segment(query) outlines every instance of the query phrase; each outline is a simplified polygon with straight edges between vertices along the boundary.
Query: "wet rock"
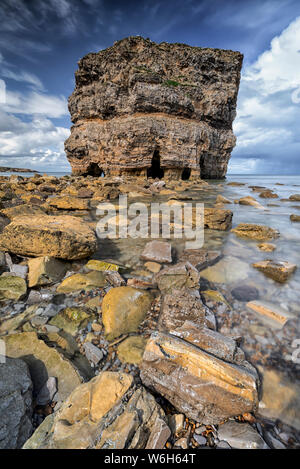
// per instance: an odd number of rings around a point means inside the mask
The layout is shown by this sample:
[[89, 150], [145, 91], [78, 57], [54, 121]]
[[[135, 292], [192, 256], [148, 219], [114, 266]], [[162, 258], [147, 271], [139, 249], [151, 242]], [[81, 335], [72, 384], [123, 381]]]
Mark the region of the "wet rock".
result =
[[142, 360], [143, 355], [147, 340], [142, 336], [131, 336], [121, 342], [117, 349], [117, 355], [121, 362], [126, 363], [135, 364], [139, 364]]
[[107, 284], [105, 276], [103, 272], [96, 271], [92, 271], [86, 274], [80, 274], [80, 273], [72, 275], [63, 280], [59, 286], [58, 286], [56, 291], [59, 293], [65, 293], [65, 294], [73, 292], [82, 290], [87, 291], [94, 289], [103, 287]]
[[294, 194], [290, 196], [289, 199], [289, 200], [294, 201], [298, 201], [296, 202], [300, 201], [300, 194]]
[[203, 277], [209, 281], [215, 283], [225, 283], [227, 284], [236, 282], [247, 278], [249, 274], [250, 270], [248, 264], [235, 257], [231, 256], [227, 256], [222, 259], [216, 264], [206, 269], [201, 272], [201, 277]]
[[103, 261], [101, 261], [92, 259], [90, 260], [89, 260], [85, 267], [88, 269], [93, 270], [106, 272], [104, 271], [114, 271], [118, 272], [119, 270], [119, 265]]
[[20, 358], [27, 363], [33, 383], [35, 393], [39, 393], [50, 375], [57, 378], [58, 387], [57, 400], [63, 400], [71, 393], [73, 389], [85, 379], [75, 366], [56, 349], [47, 345], [43, 340], [40, 340], [35, 332], [24, 332], [1, 337], [5, 343], [7, 356], [13, 358]]
[[278, 238], [279, 232], [269, 227], [264, 225], [260, 225], [245, 223], [241, 223], [235, 228], [231, 230], [234, 233], [239, 237], [252, 239], [260, 241], [271, 239]]
[[246, 196], [248, 197], [244, 197], [236, 201], [237, 202], [241, 205], [253, 206], [253, 207], [264, 210], [266, 209], [254, 198], [250, 196]]
[[140, 324], [144, 319], [151, 306], [152, 297], [148, 292], [139, 290], [132, 287], [127, 286], [113, 288], [104, 296], [102, 304], [102, 318], [108, 340], [112, 340], [120, 335], [137, 331]]
[[57, 327], [74, 336], [78, 333], [80, 329], [84, 329], [88, 323], [93, 321], [96, 317], [90, 311], [84, 308], [78, 307], [67, 307], [61, 311], [50, 320], [49, 324]]
[[25, 442], [31, 435], [33, 430], [31, 418], [32, 416], [32, 383], [29, 371], [25, 362], [21, 360], [6, 357], [5, 363], [0, 362], [0, 413], [1, 417], [0, 424], [0, 449], [14, 449], [21, 448]]
[[270, 190], [264, 190], [266, 191], [262, 191], [259, 195], [259, 197], [266, 199], [274, 198], [278, 198], [278, 195], [272, 191]]
[[220, 440], [226, 441], [232, 448], [237, 449], [268, 449], [268, 446], [256, 430], [247, 423], [240, 423], [233, 421], [229, 421], [219, 426], [218, 432], [218, 436]]
[[219, 204], [219, 203], [222, 204], [231, 204], [232, 202], [227, 198], [221, 195], [218, 195], [216, 199], [216, 203]]
[[145, 448], [153, 427], [158, 418], [164, 419], [164, 413], [151, 395], [142, 388], [136, 389], [133, 383], [132, 376], [124, 373], [104, 372], [87, 383], [77, 387], [56, 413], [46, 418], [43, 423], [26, 443], [23, 449], [115, 449], [134, 449]]
[[261, 243], [257, 245], [260, 250], [266, 252], [272, 252], [276, 249], [276, 245], [275, 245], [271, 243]]
[[259, 297], [259, 292], [256, 287], [250, 285], [244, 284], [246, 285], [240, 285], [231, 290], [232, 295], [239, 301], [253, 301], [258, 299]]
[[161, 241], [154, 240], [146, 244], [146, 245], [141, 255], [141, 259], [147, 261], [152, 261], [160, 263], [172, 263], [171, 245], [170, 243]]
[[63, 278], [65, 274], [67, 269], [67, 265], [63, 262], [48, 256], [43, 257], [35, 258], [28, 260], [28, 269], [29, 267], [28, 279], [29, 287], [47, 285], [58, 282]]
[[176, 409], [194, 420], [208, 424], [220, 423], [224, 419], [247, 412], [251, 412], [257, 407], [257, 375], [244, 367], [228, 363], [215, 357], [195, 346], [173, 336], [161, 333], [153, 333], [147, 344], [141, 366], [141, 379], [146, 386], [162, 395], [172, 403]]
[[291, 215], [290, 216], [290, 220], [293, 222], [300, 222], [300, 215], [297, 215], [293, 214]]
[[212, 208], [204, 208], [204, 228], [209, 228], [207, 229], [226, 231], [231, 227], [233, 214], [232, 211]]
[[168, 331], [172, 329], [175, 329], [183, 325], [185, 321], [190, 320], [202, 327], [206, 324], [206, 311], [207, 309], [203, 304], [197, 291], [183, 290], [173, 290], [172, 293], [165, 295], [162, 302], [161, 312], [158, 323], [159, 330], [164, 331]]
[[296, 264], [291, 263], [282, 261], [264, 260], [266, 261], [261, 261], [253, 264], [252, 263], [253, 267], [257, 269], [263, 273], [268, 277], [280, 283], [286, 282], [295, 271], [297, 268]]
[[281, 372], [271, 369], [269, 370], [259, 369], [263, 377], [262, 382], [262, 395], [258, 411], [260, 416], [274, 420], [278, 419], [284, 423], [293, 427], [299, 431], [300, 427], [299, 407], [300, 405], [300, 393], [299, 384], [292, 381]]
[[48, 256], [65, 259], [81, 259], [90, 256], [96, 250], [97, 242], [94, 231], [89, 228], [87, 224], [79, 220], [75, 217], [67, 216], [58, 217], [43, 215], [45, 216], [32, 216], [15, 218], [9, 225], [7, 225], [0, 236], [0, 248], [20, 255], [37, 257]]
[[213, 265], [221, 259], [222, 255], [220, 251], [208, 251], [204, 249], [185, 249], [179, 257], [179, 261], [184, 262], [188, 261], [191, 264], [199, 271], [203, 270], [212, 265]]
[[188, 262], [181, 262], [173, 266], [166, 267], [154, 276], [154, 281], [157, 283], [159, 290], [165, 293], [170, 292], [174, 289], [182, 289], [186, 288], [188, 289], [199, 288], [199, 283], [200, 275], [197, 269]]
[[3, 274], [0, 278], [0, 300], [9, 299], [18, 301], [26, 295], [27, 291], [27, 286], [26, 282], [23, 278], [13, 275], [9, 275], [3, 276]]
[[282, 327], [283, 327], [288, 320], [291, 316], [287, 312], [276, 305], [268, 302], [262, 301], [252, 301], [247, 303], [247, 307], [253, 311], [254, 311], [260, 315], [270, 319]]

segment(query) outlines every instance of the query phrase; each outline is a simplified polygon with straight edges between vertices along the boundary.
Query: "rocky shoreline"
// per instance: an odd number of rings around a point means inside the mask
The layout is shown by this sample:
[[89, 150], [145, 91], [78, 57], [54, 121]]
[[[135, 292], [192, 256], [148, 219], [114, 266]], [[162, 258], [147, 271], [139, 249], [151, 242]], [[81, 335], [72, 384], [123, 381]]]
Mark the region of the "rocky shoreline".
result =
[[[29, 178], [18, 176], [0, 177], [1, 221], [0, 246], [0, 343], [4, 344], [7, 358], [5, 363], [0, 362], [0, 410], [5, 426], [0, 427], [0, 448], [108, 448], [184, 449], [223, 448], [299, 448], [299, 401], [297, 397], [299, 365], [284, 358], [294, 352], [292, 345], [299, 330], [299, 319], [263, 296], [257, 285], [242, 280], [249, 268], [254, 275], [263, 275], [271, 285], [287, 285], [293, 281], [297, 265], [275, 257], [267, 258], [275, 250], [280, 231], [265, 225], [250, 223], [235, 224], [230, 204], [260, 211], [268, 208], [250, 195], [232, 201], [203, 181], [167, 181], [125, 177], [64, 176], [60, 178], [38, 174]], [[267, 255], [262, 259], [238, 259], [216, 248], [180, 249], [175, 243], [164, 240], [145, 240], [141, 249], [138, 241], [131, 247], [124, 245], [128, 252], [128, 263], [119, 254], [123, 245], [98, 239], [95, 232], [97, 223], [96, 207], [102, 202], [117, 203], [120, 194], [127, 194], [130, 200], [148, 202], [163, 200], [170, 204], [179, 204], [186, 200], [212, 200], [205, 205], [204, 224], [206, 232], [218, 238], [231, 233], [238, 252], [240, 242], [255, 244], [258, 253]], [[274, 192], [256, 187], [250, 189], [264, 200], [274, 198]], [[287, 406], [282, 408], [283, 396], [291, 396]], [[291, 194], [290, 201], [297, 202], [298, 194]]]

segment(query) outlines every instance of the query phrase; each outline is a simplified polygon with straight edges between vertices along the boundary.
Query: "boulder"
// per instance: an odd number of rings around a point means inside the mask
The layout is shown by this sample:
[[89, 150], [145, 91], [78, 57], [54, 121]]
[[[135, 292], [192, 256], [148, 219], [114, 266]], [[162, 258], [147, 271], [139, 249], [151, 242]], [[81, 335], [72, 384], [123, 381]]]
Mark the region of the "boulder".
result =
[[239, 301], [252, 301], [257, 300], [259, 296], [259, 292], [256, 287], [252, 286], [253, 285], [241, 284], [243, 285], [238, 285], [234, 288], [231, 291], [232, 294], [234, 298], [235, 298]]
[[251, 264], [257, 269], [263, 273], [268, 277], [280, 283], [286, 282], [289, 278], [295, 271], [297, 268], [296, 264], [291, 263], [284, 261], [266, 260]]
[[16, 449], [21, 448], [26, 441], [31, 435], [33, 431], [32, 420], [32, 383], [28, 367], [24, 361], [18, 359], [14, 359], [6, 357], [4, 363], [0, 360], [0, 413], [1, 417], [0, 424], [0, 449]]
[[218, 195], [216, 199], [216, 203], [219, 204], [231, 204], [232, 202], [227, 198], [221, 195]]
[[260, 241], [278, 238], [279, 236], [279, 232], [267, 226], [263, 225], [259, 225], [247, 223], [241, 223], [235, 228], [231, 230], [234, 233], [239, 237], [252, 239]]
[[[23, 449], [108, 449], [112, 450], [125, 449], [138, 449], [145, 448], [149, 441], [153, 429], [158, 419], [165, 420], [164, 413], [151, 394], [141, 387], [136, 389], [131, 375], [119, 372], [104, 372], [87, 383], [77, 387], [57, 412], [49, 416], [26, 443]], [[154, 447], [154, 441], [150, 447]]]
[[300, 222], [300, 215], [291, 214], [290, 216], [290, 220], [293, 222]]
[[17, 217], [32, 216], [37, 216], [41, 215], [41, 216], [45, 215], [45, 211], [40, 207], [37, 205], [36, 205], [23, 204], [12, 207], [11, 207], [1, 210], [1, 213], [5, 216], [11, 220], [12, 220]]
[[89, 208], [89, 204], [88, 200], [81, 198], [70, 196], [56, 196], [58, 197], [49, 198], [46, 203], [45, 206], [46, 207], [54, 208], [60, 210], [88, 210]]
[[262, 191], [259, 195], [259, 197], [266, 199], [274, 198], [278, 198], [278, 195], [272, 191], [270, 190], [264, 190], [266, 191]]
[[271, 243], [261, 243], [257, 245], [260, 250], [266, 252], [272, 252], [276, 249], [276, 245], [275, 245]]
[[290, 196], [289, 199], [289, 200], [294, 201], [298, 201], [296, 202], [300, 201], [300, 194], [294, 194]]
[[49, 256], [57, 258], [74, 260], [88, 257], [96, 250], [97, 244], [96, 236], [93, 230], [85, 223], [72, 216], [61, 216], [57, 217], [51, 216], [44, 215], [40, 216], [17, 217], [8, 225], [4, 229], [0, 237], [0, 249], [24, 256], [31, 256], [36, 257]]
[[237, 202], [241, 205], [245, 205], [252, 206], [259, 209], [265, 210], [265, 209], [260, 203], [256, 201], [256, 199], [250, 196], [249, 196], [241, 198]]
[[105, 332], [108, 340], [112, 340], [120, 335], [137, 331], [140, 324], [145, 318], [147, 313], [150, 309], [152, 300], [152, 296], [148, 292], [140, 290], [127, 286], [123, 286], [119, 287], [113, 288], [103, 297], [102, 308], [102, 320], [105, 328]]
[[141, 378], [144, 385], [165, 397], [178, 410], [190, 418], [205, 424], [217, 424], [225, 419], [245, 413], [255, 411], [258, 403], [257, 388], [257, 375], [254, 369], [224, 361], [177, 337], [160, 332], [152, 334], [147, 343], [141, 366]]
[[258, 314], [261, 318], [271, 319], [279, 327], [283, 327], [286, 323], [292, 316], [285, 310], [281, 308], [277, 305], [269, 302], [263, 301], [249, 301], [246, 306], [251, 310]]
[[28, 279], [29, 287], [33, 287], [37, 286], [48, 285], [60, 281], [64, 276], [67, 270], [67, 265], [63, 262], [48, 256], [43, 257], [33, 258], [28, 260], [28, 269], [29, 267]]

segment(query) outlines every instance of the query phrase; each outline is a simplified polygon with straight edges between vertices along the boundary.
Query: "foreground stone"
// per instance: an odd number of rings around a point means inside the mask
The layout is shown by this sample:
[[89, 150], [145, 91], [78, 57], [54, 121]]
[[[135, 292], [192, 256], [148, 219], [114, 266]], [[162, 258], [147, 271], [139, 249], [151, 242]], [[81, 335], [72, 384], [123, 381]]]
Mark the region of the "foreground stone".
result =
[[14, 449], [21, 448], [26, 441], [31, 435], [33, 430], [31, 418], [32, 416], [32, 383], [28, 367], [24, 361], [16, 359], [6, 358], [6, 362], [0, 364], [0, 449]]
[[58, 392], [56, 397], [57, 401], [66, 399], [76, 386], [82, 383], [86, 377], [66, 358], [56, 349], [47, 345], [43, 340], [40, 340], [35, 332], [24, 332], [1, 337], [6, 346], [6, 356], [13, 358], [20, 358], [28, 364], [35, 392], [38, 393], [43, 387], [49, 376], [56, 377], [58, 384]]
[[[132, 376], [121, 372], [103, 372], [89, 382], [77, 387], [62, 406], [58, 412], [49, 416], [26, 443], [24, 449], [133, 449], [138, 449], [148, 447], [153, 448], [153, 443], [149, 445], [149, 439], [153, 440], [152, 429], [157, 426], [156, 422], [165, 421], [164, 413], [153, 397], [143, 388], [135, 389]], [[161, 441], [160, 450], [164, 445], [168, 435]]]
[[247, 423], [240, 423], [233, 421], [229, 421], [219, 426], [218, 432], [218, 436], [219, 440], [228, 442], [230, 446], [234, 449], [268, 449], [268, 446], [263, 439], [256, 430]]
[[252, 239], [260, 241], [271, 239], [278, 238], [279, 232], [269, 227], [264, 225], [260, 225], [245, 223], [241, 223], [235, 228], [231, 230], [234, 233], [239, 237]]
[[147, 340], [142, 336], [131, 336], [126, 339], [118, 346], [117, 353], [118, 357], [122, 363], [126, 363], [135, 364], [139, 364], [142, 360], [143, 355]]
[[141, 366], [141, 379], [146, 386], [162, 395], [172, 403], [177, 410], [198, 422], [209, 424], [216, 424], [227, 418], [255, 410], [258, 403], [257, 392], [257, 376], [255, 372], [246, 368], [222, 360], [179, 338], [159, 332], [153, 333], [147, 344]]
[[11, 275], [2, 275], [0, 278], [0, 300], [6, 299], [15, 300], [17, 301], [21, 299], [25, 296], [27, 292], [27, 288], [26, 281], [22, 278], [17, 276]]
[[263, 273], [268, 277], [280, 283], [283, 283], [287, 281], [291, 275], [295, 272], [297, 268], [296, 264], [294, 264], [287, 262], [274, 261], [270, 260], [263, 261], [252, 264], [254, 267]]
[[253, 206], [254, 207], [258, 209], [265, 210], [265, 207], [264, 207], [254, 198], [250, 196], [246, 196], [248, 197], [244, 197], [236, 201], [237, 202], [241, 205]]
[[63, 293], [67, 294], [73, 292], [82, 290], [87, 291], [98, 288], [104, 287], [107, 283], [104, 273], [100, 271], [92, 271], [86, 274], [79, 273], [70, 276], [63, 280], [57, 288], [57, 293]]
[[89, 208], [89, 204], [87, 200], [85, 199], [80, 198], [72, 196], [58, 196], [47, 200], [45, 207], [51, 207], [55, 208], [59, 210], [61, 209], [68, 210], [88, 210]]
[[152, 297], [148, 292], [140, 290], [127, 286], [123, 286], [119, 287], [113, 288], [103, 297], [102, 308], [102, 319], [105, 329], [105, 333], [108, 340], [112, 340], [120, 335], [137, 331], [139, 326], [144, 319], [151, 306]]
[[160, 263], [172, 263], [171, 245], [170, 243], [159, 241], [154, 240], [146, 244], [145, 248], [141, 255], [141, 259], [147, 261], [152, 261]]
[[16, 218], [8, 225], [5, 228], [0, 236], [0, 249], [8, 251], [20, 255], [38, 257], [49, 256], [57, 258], [74, 260], [85, 258], [93, 254], [97, 246], [97, 240], [94, 231], [85, 223], [72, 216], [61, 216], [57, 217], [44, 215], [43, 216], [23, 217]]
[[198, 288], [199, 286], [200, 275], [197, 269], [191, 264], [187, 261], [188, 262], [181, 262], [173, 266], [166, 267], [154, 276], [154, 280], [157, 284], [160, 291], [164, 293], [170, 292], [174, 289], [185, 289], [183, 288], [191, 289]]
[[57, 327], [74, 336], [78, 333], [80, 329], [84, 329], [87, 325], [95, 319], [95, 316], [87, 309], [79, 307], [67, 307], [54, 316], [50, 321], [49, 324]]
[[56, 259], [47, 256], [28, 260], [28, 266], [29, 270], [28, 275], [28, 279], [29, 287], [48, 285], [60, 281], [64, 276], [66, 272], [67, 268], [66, 264]]
[[293, 222], [300, 222], [300, 215], [291, 214], [290, 216], [290, 220]]

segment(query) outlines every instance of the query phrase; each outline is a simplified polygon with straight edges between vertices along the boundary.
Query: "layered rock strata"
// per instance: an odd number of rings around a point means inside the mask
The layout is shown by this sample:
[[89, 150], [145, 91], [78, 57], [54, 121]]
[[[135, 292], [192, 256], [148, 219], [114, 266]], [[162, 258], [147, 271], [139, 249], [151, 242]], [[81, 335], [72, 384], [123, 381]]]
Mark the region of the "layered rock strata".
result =
[[141, 176], [188, 179], [193, 176], [204, 178], [221, 178], [225, 176], [230, 155], [236, 141], [232, 131], [243, 56], [237, 51], [193, 47], [182, 44], [155, 43], [141, 37], [130, 37], [117, 42], [111, 47], [96, 53], [91, 53], [79, 60], [79, 67], [75, 74], [76, 87], [69, 99], [69, 108], [73, 125], [70, 136], [65, 143], [65, 149], [74, 174], [109, 175], [133, 174]]

